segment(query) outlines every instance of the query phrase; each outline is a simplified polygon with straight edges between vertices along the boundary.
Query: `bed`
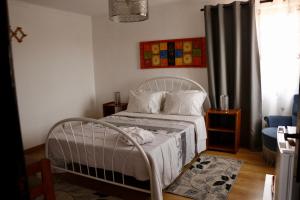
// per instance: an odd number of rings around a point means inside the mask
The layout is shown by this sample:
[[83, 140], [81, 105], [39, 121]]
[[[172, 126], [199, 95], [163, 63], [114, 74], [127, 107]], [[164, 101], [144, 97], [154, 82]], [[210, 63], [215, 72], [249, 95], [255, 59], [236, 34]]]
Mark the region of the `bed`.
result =
[[[159, 113], [147, 113], [123, 111], [100, 119], [80, 118], [70, 118], [59, 121], [50, 129], [46, 142], [46, 157], [50, 159], [53, 168], [59, 170], [139, 191], [145, 192], [150, 194], [152, 200], [163, 200], [162, 191], [175, 180], [185, 165], [192, 161], [194, 157], [206, 149], [206, 130], [204, 116], [205, 111], [210, 105], [206, 92], [202, 86], [194, 81], [181, 77], [174, 77], [167, 76], [150, 79], [145, 81], [132, 91], [139, 93], [144, 92], [156, 93], [161, 91], [172, 94], [178, 91], [200, 91], [205, 94], [200, 115], [183, 115], [179, 114], [158, 112]], [[154, 140], [148, 143], [141, 144], [125, 131], [129, 128], [135, 127], [152, 133]], [[123, 143], [125, 139], [130, 145]]]

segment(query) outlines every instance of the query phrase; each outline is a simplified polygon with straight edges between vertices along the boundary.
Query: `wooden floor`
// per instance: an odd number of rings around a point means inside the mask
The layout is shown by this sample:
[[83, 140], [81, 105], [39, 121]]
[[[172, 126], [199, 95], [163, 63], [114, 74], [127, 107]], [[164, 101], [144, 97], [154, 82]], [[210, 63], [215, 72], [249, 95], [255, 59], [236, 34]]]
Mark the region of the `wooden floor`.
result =
[[[217, 155], [227, 157], [236, 158], [244, 161], [236, 181], [232, 189], [229, 194], [228, 199], [229, 200], [261, 200], [263, 195], [263, 190], [264, 184], [265, 174], [274, 174], [275, 170], [272, 166], [267, 166], [263, 160], [260, 152], [252, 152], [246, 149], [240, 149], [238, 153], [236, 154], [219, 152], [215, 151], [205, 151], [204, 154], [209, 155]], [[26, 155], [26, 158], [30, 160], [37, 160], [43, 157], [44, 153], [41, 149], [40, 151], [32, 152]], [[164, 193], [164, 200], [188, 200], [190, 199], [175, 195], [173, 195], [168, 193]]]

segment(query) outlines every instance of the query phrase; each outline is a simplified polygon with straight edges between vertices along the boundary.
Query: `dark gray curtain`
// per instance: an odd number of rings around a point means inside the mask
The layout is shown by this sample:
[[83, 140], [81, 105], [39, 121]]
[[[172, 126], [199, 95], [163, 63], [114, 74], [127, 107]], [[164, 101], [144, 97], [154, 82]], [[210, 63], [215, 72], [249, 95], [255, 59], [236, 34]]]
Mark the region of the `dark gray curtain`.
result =
[[260, 70], [258, 48], [255, 17], [254, 1], [248, 2], [235, 2], [225, 5], [209, 6], [205, 6], [204, 10], [205, 14], [205, 22], [207, 45], [208, 65], [209, 92], [211, 103], [213, 108], [219, 108], [219, 98], [221, 94], [227, 94], [229, 97], [229, 108], [241, 108], [242, 115], [241, 134], [241, 145], [249, 147], [253, 150], [261, 150], [261, 122], [262, 118], [261, 109], [261, 93]]

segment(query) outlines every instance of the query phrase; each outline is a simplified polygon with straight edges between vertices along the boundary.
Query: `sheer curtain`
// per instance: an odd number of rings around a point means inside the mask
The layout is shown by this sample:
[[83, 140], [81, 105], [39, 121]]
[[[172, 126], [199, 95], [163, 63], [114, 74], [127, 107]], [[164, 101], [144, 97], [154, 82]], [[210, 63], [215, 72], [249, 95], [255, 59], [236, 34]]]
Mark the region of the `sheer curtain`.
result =
[[300, 68], [300, 0], [275, 0], [271, 3], [267, 3], [259, 4], [257, 0], [256, 7], [257, 25], [260, 57], [261, 75], [262, 101], [262, 112], [263, 116], [270, 115], [290, 115], [292, 108], [292, 99], [294, 94], [298, 93]]

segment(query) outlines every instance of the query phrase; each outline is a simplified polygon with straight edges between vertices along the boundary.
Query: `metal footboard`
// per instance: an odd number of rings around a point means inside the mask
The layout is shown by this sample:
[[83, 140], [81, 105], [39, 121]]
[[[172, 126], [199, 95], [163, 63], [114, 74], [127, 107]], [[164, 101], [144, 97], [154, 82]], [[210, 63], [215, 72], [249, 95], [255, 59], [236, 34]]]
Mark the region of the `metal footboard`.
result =
[[[147, 193], [150, 193], [152, 200], [153, 200], [153, 187], [152, 172], [149, 160], [145, 152], [142, 147], [122, 130], [111, 124], [98, 120], [87, 118], [70, 118], [57, 122], [50, 130], [46, 142], [46, 157], [51, 160], [52, 168], [82, 176], [101, 181], [123, 187]], [[150, 189], [144, 189], [127, 184], [125, 171], [128, 161], [129, 156], [133, 156], [140, 155], [144, 162], [149, 176], [150, 184]], [[126, 138], [134, 145], [126, 147], [128, 153], [122, 158], [122, 166], [116, 166], [116, 158], [120, 164], [120, 160], [118, 156], [118, 151], [124, 150], [124, 144], [120, 145], [122, 137]], [[49, 149], [50, 145], [56, 145], [53, 152], [53, 147]], [[110, 153], [106, 157], [109, 148]], [[119, 177], [115, 177], [117, 173]]]

